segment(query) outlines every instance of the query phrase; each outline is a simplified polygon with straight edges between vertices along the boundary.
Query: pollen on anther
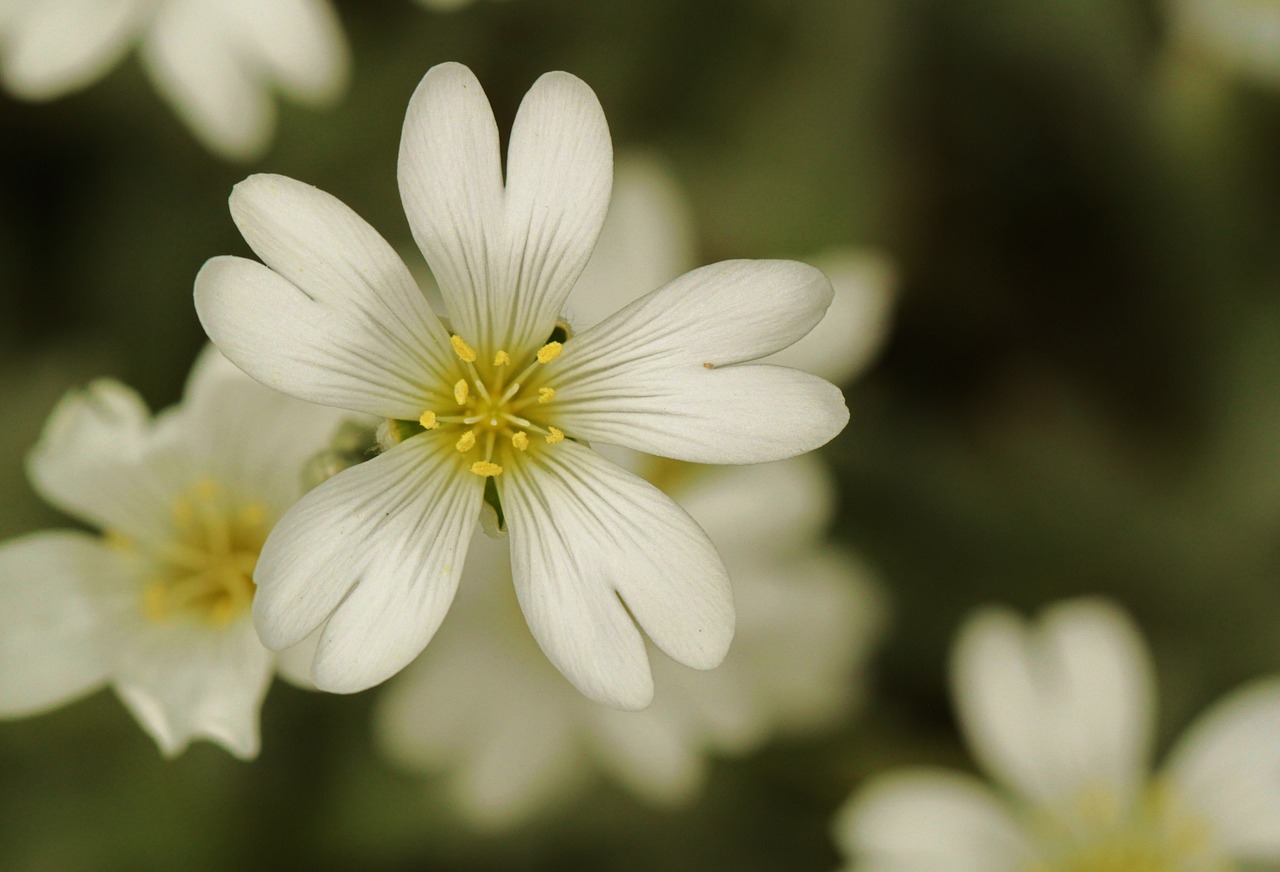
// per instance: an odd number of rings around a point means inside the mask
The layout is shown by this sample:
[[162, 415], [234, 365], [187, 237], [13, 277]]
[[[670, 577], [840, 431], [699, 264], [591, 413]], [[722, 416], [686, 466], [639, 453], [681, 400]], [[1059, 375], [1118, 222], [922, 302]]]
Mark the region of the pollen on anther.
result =
[[527, 433], [520, 431], [513, 434], [511, 441], [515, 448], [522, 451], [527, 450], [529, 443], [529, 438]]
[[545, 438], [547, 443], [552, 444], [556, 444], [565, 440], [565, 434], [561, 430], [555, 427], [548, 427], [548, 433]]
[[554, 388], [548, 387], [541, 387], [538, 392], [538, 403], [543, 404], [549, 403], [554, 399], [556, 392]]
[[503, 350], [499, 350], [494, 356], [493, 365], [498, 366], [511, 365], [511, 358], [507, 351]]
[[428, 430], [437, 429], [439, 426], [436, 413], [429, 410], [423, 412], [419, 419], [419, 423], [423, 428]]
[[467, 363], [472, 363], [476, 361], [478, 356], [476, 351], [470, 346], [459, 336], [455, 334], [450, 337], [451, 344], [455, 352], [461, 360]]
[[552, 341], [540, 348], [536, 356], [539, 363], [546, 364], [557, 358], [561, 353], [563, 349], [563, 344], [557, 341]]
[[258, 526], [265, 522], [267, 514], [266, 508], [262, 505], [258, 503], [250, 503], [242, 506], [237, 515], [239, 520], [244, 524], [248, 526]]
[[207, 502], [216, 498], [220, 492], [220, 488], [217, 482], [208, 478], [203, 478], [196, 482], [193, 489], [196, 496], [199, 500]]
[[456, 446], [457, 451], [464, 453], [470, 451], [476, 445], [476, 437], [474, 431], [467, 430], [457, 441]]
[[503, 470], [501, 466], [489, 461], [476, 461], [470, 468], [474, 474], [484, 477], [493, 477], [501, 474]]
[[465, 404], [469, 396], [469, 387], [465, 379], [460, 379], [454, 386], [453, 392], [456, 402], [460, 405]]

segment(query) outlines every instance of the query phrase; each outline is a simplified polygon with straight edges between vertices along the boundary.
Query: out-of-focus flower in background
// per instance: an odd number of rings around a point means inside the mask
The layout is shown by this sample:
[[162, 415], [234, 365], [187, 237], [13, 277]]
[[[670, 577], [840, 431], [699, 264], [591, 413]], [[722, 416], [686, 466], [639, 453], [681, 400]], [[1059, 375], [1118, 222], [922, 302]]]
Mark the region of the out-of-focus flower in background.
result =
[[0, 77], [8, 91], [27, 100], [50, 100], [85, 87], [102, 77], [135, 46], [155, 87], [208, 149], [227, 159], [249, 160], [268, 146], [275, 130], [274, 90], [302, 103], [321, 105], [334, 101], [345, 88], [348, 75], [348, 49], [341, 24], [329, 0], [0, 0]]
[[1275, 86], [1280, 84], [1280, 4], [1272, 0], [1169, 0], [1173, 45], [1230, 71]]
[[[652, 803], [671, 804], [692, 799], [703, 783], [709, 755], [751, 753], [777, 734], [802, 735], [828, 728], [850, 713], [861, 697], [867, 658], [881, 634], [886, 610], [882, 593], [867, 571], [844, 550], [822, 542], [835, 505], [832, 484], [822, 462], [812, 455], [760, 466], [712, 467], [684, 464], [620, 449], [605, 449], [608, 456], [657, 485], [683, 505], [717, 545], [733, 580], [738, 621], [733, 647], [722, 666], [709, 673], [694, 672], [660, 656], [654, 656], [655, 700], [645, 712], [618, 712], [583, 700], [550, 668], [523, 627], [510, 588], [511, 567], [502, 545], [482, 536], [475, 538], [453, 618], [426, 652], [387, 689], [377, 714], [377, 735], [388, 756], [405, 768], [442, 776], [462, 815], [483, 826], [512, 825], [586, 785], [601, 772]], [[619, 161], [611, 208], [591, 260], [566, 307], [575, 328], [589, 326], [680, 274], [693, 262], [695, 242], [689, 211], [677, 183], [656, 158], [640, 157]], [[835, 381], [846, 381], [864, 367], [886, 334], [892, 276], [882, 257], [853, 254], [828, 258], [835, 297], [827, 317], [811, 334], [784, 352], [789, 362]]]
[[1156, 706], [1154, 679], [1145, 642], [1129, 617], [1109, 601], [1084, 599], [1056, 604], [1031, 627], [1010, 611], [991, 608], [977, 612], [962, 628], [953, 655], [953, 686], [960, 720], [972, 752], [1008, 795], [1001, 795], [974, 777], [937, 770], [895, 771], [872, 778], [837, 815], [836, 838], [852, 860], [852, 869], [880, 872], [1074, 872], [1101, 870], [1168, 872], [1223, 872], [1241, 862], [1280, 861], [1280, 677], [1261, 680], [1229, 694], [1188, 729], [1154, 778], [1149, 772]]
[[407, 217], [446, 302], [449, 335], [405, 265], [373, 228], [335, 198], [292, 179], [256, 175], [237, 186], [231, 205], [236, 224], [265, 264], [233, 256], [212, 259], [197, 277], [195, 299], [202, 324], [231, 360], [267, 384], [305, 399], [385, 417], [382, 455], [326, 480], [288, 512], [264, 545], [254, 611], [260, 635], [270, 647], [289, 647], [323, 626], [312, 673], [318, 687], [338, 692], [362, 691], [397, 673], [428, 645], [453, 600], [477, 518], [486, 504], [510, 531], [514, 583], [528, 625], [549, 659], [588, 697], [623, 708], [644, 708], [654, 687], [641, 628], [661, 651], [695, 669], [719, 666], [733, 633], [732, 593], [720, 558], [705, 534], [669, 497], [586, 446], [597, 441], [702, 463], [755, 463], [789, 458], [823, 445], [842, 430], [849, 416], [838, 387], [792, 368], [751, 363], [792, 345], [820, 322], [832, 298], [830, 282], [815, 268], [791, 261], [724, 261], [685, 274], [577, 336], [560, 323], [562, 307], [593, 250], [608, 206], [614, 165], [607, 124], [595, 92], [567, 72], [543, 74], [525, 96], [512, 127], [504, 182], [496, 120], [476, 76], [459, 63], [431, 68], [409, 104], [401, 147], [399, 179]]
[[195, 738], [209, 738], [244, 759], [258, 754], [258, 712], [275, 668], [303, 683], [307, 663], [293, 664], [290, 651], [278, 656], [262, 646], [251, 625], [252, 575], [260, 547], [275, 520], [302, 494], [305, 463], [324, 446], [344, 414], [279, 396], [252, 381], [210, 347], [195, 364], [181, 405], [151, 418], [138, 395], [120, 383], [103, 379], [65, 398], [53, 413], [28, 465], [33, 486], [50, 502], [103, 532], [50, 531], [27, 534], [0, 547], [0, 716], [17, 717], [40, 713], [110, 684], [166, 755], [179, 754]]

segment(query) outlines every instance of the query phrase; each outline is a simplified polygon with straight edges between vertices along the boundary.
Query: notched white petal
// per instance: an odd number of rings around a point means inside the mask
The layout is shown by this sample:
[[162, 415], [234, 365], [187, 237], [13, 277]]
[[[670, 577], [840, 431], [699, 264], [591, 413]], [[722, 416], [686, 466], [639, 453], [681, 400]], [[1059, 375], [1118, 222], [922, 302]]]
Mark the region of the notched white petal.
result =
[[652, 683], [642, 642], [631, 623], [632, 615], [659, 648], [676, 660], [694, 668], [711, 669], [723, 660], [734, 631], [732, 596], [727, 577], [715, 548], [688, 515], [657, 489], [573, 442], [563, 442], [540, 458], [538, 467], [515, 470], [501, 485], [504, 508], [508, 513], [516, 591], [533, 633], [554, 664], [588, 696], [624, 709], [647, 706], [652, 694]]
[[254, 605], [255, 623], [265, 644], [277, 649], [295, 645], [324, 623], [312, 671], [317, 687], [334, 692], [355, 692], [376, 684], [402, 668], [427, 645], [452, 601], [480, 504], [482, 480], [460, 469], [451, 445], [422, 434], [378, 457], [334, 476], [300, 500], [276, 526], [263, 549], [255, 577], [260, 587]]
[[104, 685], [113, 666], [112, 624], [121, 606], [121, 591], [128, 575], [119, 555], [88, 534], [67, 531], [32, 534], [0, 545], [0, 718], [31, 715], [71, 701]]

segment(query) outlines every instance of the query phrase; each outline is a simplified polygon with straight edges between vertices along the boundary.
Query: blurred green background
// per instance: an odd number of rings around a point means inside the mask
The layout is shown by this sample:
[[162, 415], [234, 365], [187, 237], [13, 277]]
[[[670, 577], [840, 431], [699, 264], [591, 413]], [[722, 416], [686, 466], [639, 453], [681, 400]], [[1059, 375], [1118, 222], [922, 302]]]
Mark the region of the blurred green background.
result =
[[227, 215], [226, 194], [249, 171], [279, 172], [318, 185], [352, 206], [397, 245], [411, 244], [394, 177], [403, 107], [428, 66], [457, 59], [477, 72], [505, 131], [526, 88], [544, 70], [569, 69], [599, 93], [619, 152], [640, 147], [665, 155], [694, 202], [704, 263], [727, 257], [806, 256], [836, 243], [880, 246], [895, 258], [903, 278], [894, 330], [881, 362], [847, 392], [853, 423], [825, 452], [839, 476], [842, 509], [832, 531], [879, 570], [893, 599], [894, 627], [877, 660], [869, 710], [836, 734], [717, 764], [707, 793], [690, 808], [662, 813], [610, 790], [505, 836], [471, 834], [376, 757], [367, 725], [371, 698], [311, 695], [277, 683], [263, 709], [263, 757], [248, 765], [207, 744], [167, 763], [108, 692], [44, 717], [0, 724], [0, 870], [230, 869], [831, 869], [839, 860], [827, 837], [831, 812], [867, 772], [902, 763], [969, 764], [955, 734], [946, 691], [946, 655], [957, 621], [974, 606], [997, 599], [1028, 609], [1074, 593], [1108, 592], [1130, 608], [1151, 637], [1160, 671], [1164, 739], [1225, 689], [1280, 666], [1280, 89], [1232, 79], [1215, 62], [1171, 47], [1167, 9], [1153, 0], [848, 0], [796, 3], [779, 0], [483, 0], [457, 14], [432, 14], [405, 0], [349, 0], [337, 4], [354, 50], [354, 78], [345, 100], [323, 113], [284, 104], [275, 148], [252, 167], [227, 165], [206, 154], [155, 95], [133, 59], [88, 90], [46, 106], [0, 101], [0, 536], [66, 523], [25, 484], [22, 458], [59, 395], [101, 373], [135, 384], [156, 408], [174, 402], [203, 336], [191, 305], [191, 280], [209, 256], [249, 253]]

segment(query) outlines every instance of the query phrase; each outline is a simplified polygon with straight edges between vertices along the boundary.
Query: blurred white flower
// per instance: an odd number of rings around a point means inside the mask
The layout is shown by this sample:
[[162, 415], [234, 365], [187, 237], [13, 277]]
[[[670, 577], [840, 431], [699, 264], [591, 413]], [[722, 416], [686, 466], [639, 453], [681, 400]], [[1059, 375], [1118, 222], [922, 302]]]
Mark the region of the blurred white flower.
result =
[[709, 754], [749, 754], [779, 733], [796, 735], [832, 726], [860, 700], [866, 659], [884, 621], [880, 591], [857, 562], [834, 547], [815, 547], [832, 508], [830, 486], [820, 461], [806, 457], [735, 470], [653, 463], [649, 473], [688, 509], [721, 550], [734, 582], [737, 628], [734, 645], [722, 666], [711, 672], [690, 671], [657, 654], [653, 659], [655, 702], [641, 713], [602, 708], [581, 696], [551, 668], [519, 621], [505, 546], [481, 534], [475, 538], [454, 613], [426, 652], [389, 685], [374, 718], [380, 745], [393, 760], [410, 769], [443, 775], [463, 815], [483, 826], [511, 825], [587, 784], [593, 774], [604, 773], [651, 803], [668, 804], [689, 799], [701, 788]]
[[1274, 0], [1169, 0], [1172, 19], [1172, 38], [1175, 46], [1215, 62], [1240, 75], [1251, 77], [1272, 85], [1280, 85], [1280, 4]]
[[341, 413], [279, 396], [247, 378], [210, 347], [193, 368], [182, 404], [151, 418], [138, 394], [113, 380], [100, 380], [58, 404], [28, 462], [32, 485], [51, 503], [103, 532], [52, 531], [29, 534], [0, 546], [0, 717], [19, 717], [46, 711], [109, 684], [167, 756], [179, 753], [195, 738], [209, 738], [244, 759], [258, 754], [260, 706], [275, 666], [304, 681], [306, 665], [263, 648], [250, 620], [254, 567], [262, 543], [275, 520], [302, 494], [304, 461], [322, 449], [341, 419]]
[[840, 432], [849, 417], [839, 390], [822, 379], [785, 367], [748, 364], [794, 343], [819, 322], [831, 299], [830, 282], [815, 268], [788, 261], [728, 261], [686, 274], [577, 336], [559, 322], [562, 305], [591, 253], [609, 202], [613, 155], [604, 115], [591, 88], [567, 73], [546, 73], [523, 99], [511, 134], [504, 185], [496, 122], [478, 80], [459, 63], [429, 70], [410, 103], [401, 147], [400, 185], [409, 222], [442, 292], [449, 318], [447, 329], [392, 248], [350, 209], [314, 188], [283, 177], [255, 176], [237, 186], [230, 205], [239, 229], [266, 265], [232, 256], [212, 259], [196, 279], [196, 306], [206, 330], [228, 357], [257, 379], [297, 397], [385, 417], [383, 455], [332, 477], [289, 510], [263, 547], [254, 612], [260, 635], [270, 647], [289, 647], [323, 626], [313, 667], [316, 686], [341, 693], [362, 690], [401, 670], [429, 643], [452, 601], [482, 503], [498, 511], [509, 529], [516, 593], [533, 634], [551, 661], [587, 696], [619, 707], [642, 708], [652, 699], [652, 680], [641, 627], [657, 647], [681, 663], [705, 670], [721, 663], [733, 633], [732, 597], [723, 564], [704, 532], [662, 492], [586, 447], [587, 439], [699, 463], [748, 463], [782, 459], [818, 447]]
[[1129, 617], [1107, 601], [1077, 600], [1052, 606], [1033, 627], [1006, 610], [988, 609], [972, 617], [960, 633], [953, 659], [953, 687], [962, 727], [977, 759], [1005, 791], [999, 794], [974, 777], [924, 768], [874, 777], [839, 813], [834, 833], [852, 861], [851, 869], [866, 872], [1227, 872], [1248, 861], [1280, 861], [1280, 677], [1263, 680], [1235, 691], [1200, 718], [1175, 746], [1158, 775], [1150, 775], [1155, 706], [1154, 680], [1145, 644]]
[[[406, 768], [442, 775], [463, 814], [482, 826], [513, 824], [580, 788], [599, 771], [651, 802], [667, 804], [689, 799], [701, 788], [709, 754], [749, 754], [778, 733], [799, 734], [831, 726], [860, 700], [866, 658], [881, 632], [884, 608], [881, 592], [858, 563], [839, 549], [820, 544], [834, 507], [833, 488], [820, 460], [809, 456], [749, 467], [710, 467], [677, 463], [619, 449], [606, 449], [610, 457], [663, 489], [689, 511], [722, 553], [734, 583], [737, 628], [733, 647], [722, 666], [710, 673], [692, 672], [660, 656], [654, 657], [655, 703], [639, 714], [605, 709], [582, 698], [549, 666], [519, 622], [505, 547], [483, 536], [475, 537], [453, 616], [423, 655], [389, 685], [375, 716], [378, 739], [388, 755]], [[665, 169], [651, 157], [619, 161], [609, 213], [590, 261], [565, 307], [574, 327], [588, 327], [678, 275], [693, 262], [693, 227], [682, 193]], [[782, 355], [830, 380], [846, 380], [865, 365], [885, 333], [891, 284], [887, 269], [874, 256], [831, 257], [835, 301], [821, 325]]]
[[335, 99], [345, 88], [348, 71], [348, 50], [341, 27], [329, 0], [0, 0], [0, 77], [11, 94], [30, 100], [49, 100], [82, 88], [102, 77], [134, 46], [139, 46], [144, 67], [159, 92], [210, 150], [226, 158], [244, 160], [261, 153], [272, 139], [275, 123], [274, 89], [300, 102], [319, 105]]

